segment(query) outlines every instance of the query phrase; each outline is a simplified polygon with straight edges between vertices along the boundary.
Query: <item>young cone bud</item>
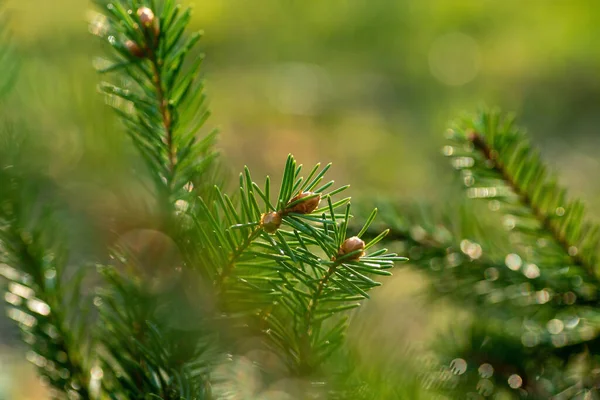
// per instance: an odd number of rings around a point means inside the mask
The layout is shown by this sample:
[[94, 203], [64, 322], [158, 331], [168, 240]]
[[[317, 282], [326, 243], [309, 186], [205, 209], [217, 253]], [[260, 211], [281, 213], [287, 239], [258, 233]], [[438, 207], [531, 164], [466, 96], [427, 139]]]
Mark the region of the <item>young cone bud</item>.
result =
[[139, 58], [143, 58], [146, 56], [145, 52], [135, 41], [131, 40], [127, 40], [124, 44], [127, 49], [131, 55], [132, 54], [135, 57]]
[[280, 213], [276, 212], [262, 213], [260, 225], [266, 232], [271, 233], [275, 233], [280, 226], [281, 226], [282, 220]]
[[351, 253], [355, 251], [362, 250], [354, 256], [349, 260], [356, 260], [364, 255], [365, 243], [363, 240], [356, 236], [346, 239], [342, 244], [338, 252], [338, 256], [343, 256], [347, 254]]
[[311, 196], [315, 196], [303, 201], [301, 201], [285, 209], [285, 213], [289, 213], [308, 214], [312, 213], [318, 206], [320, 202], [321, 198], [320, 194], [315, 195], [315, 193], [311, 192], [303, 192], [292, 198], [288, 204], [290, 204], [302, 199]]
[[146, 7], [142, 7], [137, 10], [137, 14], [143, 26], [147, 28], [151, 27], [154, 24], [155, 20], [155, 16], [153, 12], [150, 8]]

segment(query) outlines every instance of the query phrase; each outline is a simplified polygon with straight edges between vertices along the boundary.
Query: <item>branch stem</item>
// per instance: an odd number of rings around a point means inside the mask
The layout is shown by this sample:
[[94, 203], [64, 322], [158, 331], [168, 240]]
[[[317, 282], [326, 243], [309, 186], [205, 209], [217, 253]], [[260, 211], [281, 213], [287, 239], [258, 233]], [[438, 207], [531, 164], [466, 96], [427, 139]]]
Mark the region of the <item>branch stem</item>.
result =
[[234, 268], [235, 264], [237, 260], [259, 235], [263, 228], [259, 227], [255, 228], [239, 247], [232, 253], [227, 264], [220, 273], [217, 277], [216, 283], [217, 287], [221, 294], [224, 292], [223, 287], [225, 279], [231, 274]]
[[148, 59], [151, 61], [153, 78], [152, 79], [156, 91], [158, 104], [164, 129], [165, 136], [164, 140], [167, 147], [168, 167], [170, 176], [168, 178], [168, 187], [171, 188], [176, 166], [176, 150], [174, 142], [172, 124], [172, 116], [168, 104], [169, 99], [167, 97], [163, 88], [162, 72], [161, 63], [156, 53], [155, 49], [158, 45], [158, 37], [154, 40], [146, 34], [146, 39], [149, 44], [154, 44], [148, 46]]
[[301, 375], [307, 375], [312, 371], [312, 367], [310, 360], [310, 355], [311, 351], [310, 340], [313, 333], [312, 327], [313, 323], [313, 319], [316, 312], [317, 307], [319, 303], [319, 299], [329, 280], [335, 273], [341, 262], [335, 261], [321, 278], [317, 287], [313, 294], [304, 317], [306, 330], [305, 331], [300, 339], [300, 350], [299, 354], [300, 362], [299, 371]]

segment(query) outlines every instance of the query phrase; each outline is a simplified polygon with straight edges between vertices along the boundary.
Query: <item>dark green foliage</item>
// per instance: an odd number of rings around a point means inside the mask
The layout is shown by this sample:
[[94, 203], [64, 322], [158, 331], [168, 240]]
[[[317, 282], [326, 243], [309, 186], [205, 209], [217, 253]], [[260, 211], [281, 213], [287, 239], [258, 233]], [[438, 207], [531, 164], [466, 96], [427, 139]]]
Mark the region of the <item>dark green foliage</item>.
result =
[[[53, 397], [57, 399], [77, 398], [89, 399], [88, 343], [84, 323], [78, 319], [80, 311], [80, 286], [82, 274], [78, 273], [74, 276], [67, 268], [69, 256], [65, 238], [55, 215], [62, 208], [51, 200], [55, 191], [53, 183], [22, 161], [29, 154], [25, 151], [27, 138], [18, 135], [13, 126], [3, 126], [0, 135], [0, 275], [5, 278], [6, 292], [4, 296], [7, 314], [19, 327], [24, 341], [29, 347], [26, 358], [36, 366], [40, 374], [52, 389]], [[2, 13], [0, 23], [0, 99], [6, 95], [16, 79], [17, 63], [15, 53], [7, 41], [8, 35], [6, 16]]]
[[[451, 129], [445, 149], [467, 193], [445, 209], [382, 207], [384, 227], [375, 221], [377, 210], [359, 211], [364, 223], [355, 223], [347, 188], [325, 178], [330, 166], [305, 169], [289, 154], [278, 185], [267, 178], [259, 184], [245, 167], [235, 191], [227, 195], [215, 148], [216, 132], [204, 130], [209, 115], [199, 74], [203, 57], [196, 51], [200, 34], [187, 34], [191, 12], [174, 0], [94, 0], [100, 12], [90, 29], [108, 45], [108, 58], [97, 63], [98, 71], [112, 81], [98, 86], [119, 117], [146, 170], [135, 172], [150, 199], [148, 219], [126, 232], [99, 258], [83, 263], [69, 255], [68, 227], [57, 226], [67, 207], [53, 193], [62, 189], [26, 166], [14, 135], [4, 135], [0, 155], [0, 272], [7, 280], [8, 313], [20, 326], [29, 356], [53, 389], [54, 398], [133, 400], [187, 400], [261, 397], [261, 390], [273, 386], [295, 398], [368, 399], [417, 397], [434, 392], [457, 398], [550, 398], [591, 398], [598, 386], [600, 314], [598, 308], [598, 227], [586, 221], [581, 201], [569, 201], [523, 134], [513, 126], [513, 120], [493, 111], [462, 120]], [[436, 295], [454, 300], [467, 315], [434, 346], [442, 368], [415, 363], [401, 367], [367, 361], [344, 346], [350, 317], [396, 263], [407, 259], [380, 247], [382, 243], [403, 246], [415, 267], [431, 276]], [[14, 76], [13, 53], [0, 43], [0, 67], [10, 73], [0, 75], [0, 96]], [[94, 313], [83, 312], [93, 302]], [[90, 284], [80, 283], [87, 272]], [[85, 264], [98, 265], [92, 272]], [[82, 296], [83, 288], [94, 296]]]
[[13, 135], [5, 135], [10, 138], [11, 146], [5, 146], [0, 153], [0, 186], [2, 190], [0, 201], [0, 274], [6, 279], [7, 289], [5, 296], [8, 316], [16, 322], [22, 333], [23, 340], [29, 347], [26, 358], [38, 367], [40, 373], [54, 390], [54, 398], [66, 399], [68, 395], [78, 395], [83, 399], [90, 398], [88, 390], [89, 376], [85, 325], [78, 318], [81, 309], [80, 302], [81, 296], [80, 292], [81, 272], [74, 276], [67, 270], [68, 256], [63, 233], [57, 223], [54, 215], [59, 207], [51, 207], [48, 201], [54, 189], [51, 182], [36, 174], [30, 172], [18, 162], [19, 146], [14, 143], [20, 140]]
[[[390, 274], [389, 269], [404, 258], [375, 247], [388, 232], [384, 231], [365, 243], [362, 239], [376, 215], [375, 210], [354, 238], [346, 233], [351, 217], [350, 198], [336, 198], [347, 186], [336, 188], [324, 177], [330, 166], [312, 168], [304, 178], [293, 156], [288, 156], [277, 196], [273, 195], [269, 178], [261, 188], [252, 178], [248, 168], [240, 176], [239, 190], [231, 196], [224, 193], [213, 146], [216, 133], [198, 136], [208, 115], [198, 74], [202, 58], [193, 51], [200, 34], [186, 35], [191, 14], [174, 1], [97, 1], [101, 13], [90, 30], [107, 41], [112, 50], [98, 71], [115, 75], [117, 84], [102, 83], [100, 87], [126, 127], [126, 131], [148, 168], [137, 176], [155, 199], [149, 213], [151, 220], [123, 235], [110, 250], [98, 269], [100, 282], [94, 284], [94, 336], [85, 336], [71, 324], [72, 312], [82, 324], [88, 321], [79, 310], [87, 303], [79, 294], [80, 281], [66, 271], [68, 245], [50, 222], [61, 209], [50, 202], [41, 208], [40, 196], [9, 170], [3, 177], [12, 191], [2, 194], [3, 250], [8, 265], [3, 270], [9, 280], [11, 314], [22, 326], [32, 357], [57, 390], [54, 397], [181, 400], [227, 398], [248, 390], [233, 371], [249, 350], [270, 355], [271, 364], [251, 359], [261, 382], [295, 378], [309, 387], [313, 380], [325, 381], [324, 389], [316, 388], [313, 395], [343, 394], [344, 389], [331, 379], [327, 363], [344, 342], [349, 311], [357, 307], [379, 283], [373, 277]], [[88, 270], [77, 265], [78, 277]]]
[[[475, 117], [462, 119], [448, 133], [449, 143], [444, 149], [466, 190], [466, 200], [456, 200], [443, 212], [412, 212], [413, 218], [408, 220], [398, 215], [393, 206], [383, 207], [383, 220], [391, 225], [392, 236], [403, 243], [414, 265], [431, 276], [436, 295], [445, 294], [474, 313], [472, 319], [460, 323], [469, 327], [455, 336], [460, 340], [452, 340], [453, 334], [442, 335], [439, 348], [446, 366], [437, 382], [447, 381], [446, 371], [455, 372], [448, 389], [459, 383], [456, 396], [460, 399], [466, 391], [488, 396], [494, 393], [531, 398], [545, 398], [563, 392], [564, 399], [594, 393], [596, 382], [593, 371], [598, 362], [594, 351], [598, 330], [597, 296], [599, 284], [597, 272], [598, 227], [584, 220], [584, 210], [581, 201], [569, 201], [523, 133], [514, 127], [512, 118], [496, 112], [483, 112]], [[485, 199], [487, 208], [472, 202]], [[465, 370], [455, 367], [464, 362]], [[491, 376], [486, 370], [495, 371]]]
[[[105, 74], [118, 74], [119, 84], [102, 83], [99, 88], [108, 95], [109, 103], [122, 118], [126, 131], [146, 163], [158, 195], [167, 204], [173, 204], [176, 200], [189, 196], [187, 188], [206, 184], [207, 171], [215, 156], [213, 145], [215, 140], [215, 131], [199, 139], [198, 135], [209, 115], [199, 73], [203, 57], [194, 52], [201, 34], [197, 33], [188, 36], [186, 30], [192, 10], [184, 8], [174, 0], [154, 1], [116, 1], [96, 0], [106, 19], [100, 18], [95, 23], [93, 31], [108, 42], [113, 49], [108, 59], [99, 61], [98, 72]], [[137, 12], [144, 7], [154, 11], [154, 21], [151, 26], [144, 27]]]
[[[106, 375], [102, 382], [105, 391], [115, 399], [144, 399], [149, 392], [162, 399], [201, 399], [210, 398], [209, 367], [217, 355], [209, 351], [214, 347], [214, 340], [202, 325], [205, 321], [173, 290], [158, 293], [145, 290], [142, 283], [134, 276], [123, 277], [113, 267], [101, 267], [101, 272], [110, 285], [100, 293], [95, 302], [100, 310], [100, 323], [98, 327], [100, 333], [99, 352]], [[183, 327], [178, 323], [177, 319], [193, 317], [195, 320]]]
[[[105, 92], [124, 101], [116, 104], [131, 137], [145, 159], [159, 195], [158, 214], [165, 216], [162, 229], [174, 239], [182, 257], [182, 265], [166, 265], [167, 269], [179, 268], [186, 274], [185, 282], [175, 283], [175, 290], [190, 290], [186, 285], [193, 281], [192, 288], [207, 291], [202, 317], [204, 333], [199, 325], [190, 330], [196, 333], [186, 359], [171, 365], [167, 350], [180, 340], [163, 317], [190, 306], [184, 302], [175, 307], [166, 300], [174, 293], [152, 293], [143, 279], [135, 286], [126, 283], [136, 275], [125, 277], [113, 267], [105, 268], [111, 289], [102, 296], [101, 324], [113, 339], [105, 344], [108, 391], [124, 393], [126, 398], [141, 398], [147, 392], [163, 398], [201, 398], [210, 394], [207, 371], [222, 361], [218, 354], [233, 350], [241, 337], [258, 334], [269, 352], [280, 358], [287, 370], [264, 370], [265, 376], [310, 376], [321, 372], [321, 365], [342, 343], [347, 319], [344, 315], [368, 296], [367, 291], [378, 285], [369, 275], [390, 275], [386, 270], [401, 258], [382, 249], [365, 256], [360, 249], [341, 255], [350, 214], [349, 198], [331, 199], [347, 187], [331, 190], [332, 182], [323, 181], [329, 165], [320, 170], [318, 165], [303, 178], [293, 156], [288, 158], [277, 198], [273, 202], [269, 177], [262, 188], [254, 182], [248, 170], [240, 175], [240, 190], [231, 198], [218, 187], [211, 191], [197, 189], [206, 182], [213, 158], [213, 133], [198, 141], [196, 134], [206, 118], [200, 87], [194, 86], [201, 58], [185, 73], [181, 73], [183, 61], [200, 36], [181, 39], [190, 14], [169, 0], [155, 7], [150, 3], [100, 2], [108, 18], [96, 30], [115, 48], [111, 64], [100, 72], [119, 72], [127, 86], [101, 85]], [[145, 6], [155, 9], [155, 25], [144, 28], [138, 10]], [[381, 235], [363, 246], [365, 251], [382, 239]], [[199, 376], [187, 364], [202, 365]], [[226, 339], [217, 341], [208, 338], [219, 332]], [[122, 341], [128, 337], [135, 342]], [[190, 349], [202, 348], [199, 353]]]
[[[345, 318], [329, 319], [358, 306], [360, 300], [368, 297], [367, 291], [379, 284], [369, 275], [390, 275], [386, 270], [401, 258], [382, 249], [357, 258], [358, 252], [340, 255], [339, 251], [346, 239], [346, 229], [350, 216], [349, 198], [333, 201], [332, 197], [347, 187], [327, 191], [333, 182], [322, 184], [323, 177], [329, 166], [320, 171], [317, 164], [305, 179], [300, 176], [301, 166], [297, 166], [293, 158], [289, 157], [285, 168], [279, 196], [273, 204], [270, 200], [270, 183], [268, 177], [263, 189], [253, 182], [248, 170], [240, 176], [240, 206], [237, 211], [229, 198], [219, 192], [212, 208], [201, 201], [205, 222], [197, 220], [196, 224], [201, 231], [205, 249], [215, 268], [208, 276], [216, 282], [218, 295], [225, 309], [237, 312], [250, 312], [259, 316], [258, 327], [267, 334], [273, 351], [283, 357], [284, 362], [293, 373], [301, 375], [309, 375], [317, 371], [320, 364], [341, 344], [345, 327]], [[315, 193], [302, 198], [305, 203], [319, 195], [328, 204], [307, 214], [289, 211], [298, 203], [292, 196], [298, 193]], [[281, 228], [270, 234], [261, 222], [262, 216], [270, 213], [279, 213], [282, 219]], [[364, 250], [368, 250], [384, 236], [380, 236], [365, 244]], [[228, 249], [228, 253], [213, 249]]]

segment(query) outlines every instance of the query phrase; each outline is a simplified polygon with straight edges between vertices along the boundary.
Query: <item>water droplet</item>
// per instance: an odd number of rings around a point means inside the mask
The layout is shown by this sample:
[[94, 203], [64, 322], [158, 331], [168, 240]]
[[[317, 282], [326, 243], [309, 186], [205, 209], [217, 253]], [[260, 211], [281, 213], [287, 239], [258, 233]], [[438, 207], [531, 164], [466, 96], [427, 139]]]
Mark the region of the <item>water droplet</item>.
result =
[[472, 186], [475, 182], [475, 180], [473, 176], [469, 175], [464, 177], [464, 185], [468, 187]]
[[460, 254], [455, 252], [447, 255], [446, 258], [447, 263], [448, 267], [452, 268], [457, 266], [461, 264], [462, 262], [462, 258]]
[[456, 169], [471, 168], [474, 164], [474, 159], [471, 157], [455, 157], [452, 161], [452, 166]]
[[572, 316], [574, 317], [567, 318], [565, 322], [565, 327], [568, 329], [572, 329], [576, 327], [579, 323], [580, 322], [580, 318], [577, 316]]
[[499, 276], [499, 272], [496, 268], [492, 267], [488, 267], [484, 272], [484, 275], [485, 279], [489, 281], [493, 281], [497, 280]]
[[478, 370], [479, 373], [482, 378], [488, 378], [492, 376], [494, 372], [494, 369], [492, 365], [488, 363], [483, 363], [485, 364], [481, 364]]
[[551, 340], [553, 345], [556, 347], [562, 347], [568, 344], [568, 339], [565, 333], [560, 333], [554, 336], [553, 336]]
[[558, 334], [563, 331], [564, 327], [564, 323], [561, 320], [557, 319], [551, 319], [547, 324], [547, 329], [550, 333], [555, 335]]
[[91, 19], [89, 26], [89, 32], [94, 35], [99, 36], [103, 36], [107, 33], [108, 29], [108, 20], [106, 16], [100, 13], [94, 13]]
[[22, 298], [13, 293], [9, 292], [6, 292], [4, 297], [6, 302], [13, 305], [18, 306], [21, 304], [22, 304]]
[[33, 298], [28, 300], [27, 305], [30, 310], [41, 315], [45, 316], [49, 315], [51, 310], [49, 305], [46, 303], [38, 299]]
[[527, 278], [532, 279], [538, 278], [540, 275], [540, 269], [534, 264], [526, 264], [523, 271], [524, 274]]
[[533, 332], [526, 332], [521, 336], [521, 340], [524, 346], [528, 347], [532, 347], [536, 346], [539, 342], [539, 338], [537, 334]]
[[34, 291], [32, 289], [20, 284], [15, 282], [11, 282], [8, 286], [8, 290], [14, 294], [26, 299], [30, 298], [34, 295]]
[[565, 304], [570, 305], [574, 304], [577, 298], [576, 294], [574, 292], [570, 291], [563, 295], [563, 299]]
[[494, 389], [494, 384], [488, 379], [481, 379], [477, 384], [476, 388], [479, 394], [483, 395], [484, 396], [489, 396], [493, 393]]
[[467, 197], [470, 198], [489, 198], [496, 197], [498, 194], [498, 189], [495, 187], [481, 187], [477, 188], [469, 188], [467, 191]]
[[439, 271], [442, 269], [443, 263], [441, 259], [437, 257], [433, 258], [429, 261], [430, 267], [433, 271]]
[[116, 43], [116, 39], [115, 37], [111, 35], [111, 36], [108, 37], [108, 42], [112, 45], [114, 45]]
[[488, 204], [488, 208], [492, 211], [498, 211], [500, 208], [500, 202], [497, 200], [490, 200]]
[[578, 251], [577, 247], [573, 246], [570, 246], [568, 250], [568, 254], [573, 257], [574, 255], [575, 257], [578, 253]]
[[175, 202], [175, 207], [177, 212], [181, 213], [185, 213], [188, 209], [189, 208], [189, 204], [187, 201], [180, 199]]
[[544, 304], [548, 302], [551, 298], [551, 295], [549, 291], [545, 289], [536, 292], [536, 300], [538, 304]]
[[505, 229], [507, 230], [511, 230], [515, 228], [516, 224], [516, 220], [514, 216], [510, 215], [505, 215], [507, 216], [504, 216], [502, 223]]
[[49, 280], [53, 280], [56, 276], [56, 274], [57, 274], [55, 269], [48, 269], [44, 274], [45, 278]]
[[101, 307], [103, 304], [103, 299], [99, 296], [95, 296], [93, 300], [93, 304], [97, 307]]
[[508, 378], [508, 382], [509, 386], [513, 389], [517, 389], [521, 387], [523, 383], [523, 382], [522, 378], [518, 375], [517, 374], [513, 374]]
[[557, 216], [563, 216], [565, 213], [565, 209], [563, 207], [560, 207], [556, 208], [555, 212]]
[[506, 266], [510, 269], [514, 271], [515, 271], [519, 270], [522, 264], [522, 260], [520, 256], [514, 253], [513, 253], [506, 255], [505, 262]]
[[27, 360], [40, 368], [45, 368], [48, 362], [46, 358], [39, 354], [33, 351], [28, 351], [26, 355]]
[[21, 275], [17, 270], [11, 267], [6, 264], [0, 263], [0, 275], [2, 275], [8, 279], [8, 280], [15, 281], [20, 279]]
[[57, 339], [59, 335], [58, 330], [55, 326], [48, 324], [47, 324], [44, 329], [44, 331], [50, 338]]
[[447, 145], [443, 147], [442, 152], [445, 156], [449, 156], [453, 155], [454, 151], [454, 148], [451, 146]]
[[495, 289], [497, 290], [492, 291], [488, 297], [488, 300], [492, 303], [498, 303], [504, 301], [505, 297], [505, 292], [499, 289]]
[[412, 238], [416, 241], [421, 241], [426, 238], [427, 234], [427, 231], [422, 227], [418, 225], [415, 225], [410, 228], [410, 233]]
[[464, 359], [459, 358], [453, 359], [450, 364], [450, 368], [452, 372], [456, 375], [461, 375], [466, 372], [467, 367], [467, 363]]
[[482, 249], [480, 245], [479, 244], [465, 239], [461, 241], [460, 245], [461, 251], [467, 255], [472, 259], [477, 259], [481, 257], [482, 253]]
[[98, 366], [95, 366], [91, 368], [90, 372], [91, 378], [95, 380], [99, 380], [103, 378], [103, 372], [102, 368]]

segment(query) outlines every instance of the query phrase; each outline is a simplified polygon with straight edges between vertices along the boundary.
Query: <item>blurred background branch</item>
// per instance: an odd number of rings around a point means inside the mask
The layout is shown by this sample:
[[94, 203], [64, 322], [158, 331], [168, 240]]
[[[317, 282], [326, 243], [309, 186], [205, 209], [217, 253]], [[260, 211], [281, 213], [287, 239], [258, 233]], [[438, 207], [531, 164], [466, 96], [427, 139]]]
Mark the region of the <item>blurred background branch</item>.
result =
[[[280, 167], [291, 150], [307, 164], [330, 159], [337, 166], [330, 174], [338, 181], [354, 185], [355, 202], [367, 201], [379, 206], [378, 198], [390, 198], [395, 207], [417, 202], [432, 205], [423, 215], [435, 214], [452, 194], [452, 174], [440, 152], [447, 121], [465, 109], [475, 109], [481, 101], [519, 112], [521, 124], [530, 128], [532, 139], [542, 150], [542, 157], [555, 167], [571, 193], [586, 200], [595, 215], [600, 206], [600, 187], [585, 172], [598, 170], [600, 141], [597, 131], [600, 115], [596, 110], [600, 94], [600, 52], [595, 39], [600, 36], [600, 12], [594, 0], [549, 1], [391, 1], [384, 0], [311, 2], [260, 0], [256, 2], [207, 0], [197, 3], [192, 25], [210, 33], [200, 46], [209, 56], [204, 66], [214, 117], [223, 130], [219, 144], [228, 165], [235, 172], [247, 163], [257, 177]], [[85, 1], [73, 0], [6, 0], [13, 40], [21, 61], [20, 80], [10, 79], [13, 89], [0, 108], [1, 118], [30, 133], [37, 148], [30, 158], [44, 158], [48, 176], [60, 185], [65, 201], [73, 212], [86, 217], [104, 232], [103, 242], [92, 245], [80, 238], [78, 252], [92, 254], [115, 239], [115, 232], [145, 221], [144, 205], [151, 201], [131, 181], [131, 170], [143, 164], [100, 96], [92, 96], [98, 80], [88, 59], [101, 51], [86, 32], [102, 27]], [[373, 300], [358, 317], [379, 329], [375, 332], [354, 332], [355, 337], [376, 336], [380, 345], [373, 353], [398, 356], [397, 343], [407, 337], [422, 343], [447, 325], [449, 306], [427, 307], [417, 293], [428, 279], [419, 273], [395, 270], [390, 289], [384, 288]], [[442, 214], [426, 224], [411, 222], [392, 228], [391, 236], [402, 242], [407, 255], [418, 261], [429, 250], [439, 257], [448, 256], [448, 219]], [[8, 399], [18, 398], [26, 386], [3, 382]], [[136, 204], [137, 213], [122, 210], [122, 204]], [[4, 370], [11, 374], [23, 370], [12, 365]], [[9, 333], [2, 340], [13, 347]], [[89, 14], [90, 26], [81, 22]], [[452, 244], [458, 253], [461, 241]], [[419, 215], [414, 209], [405, 214]]]

